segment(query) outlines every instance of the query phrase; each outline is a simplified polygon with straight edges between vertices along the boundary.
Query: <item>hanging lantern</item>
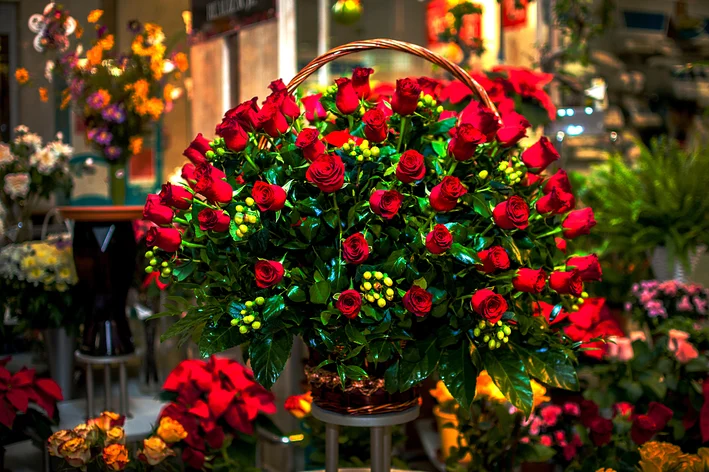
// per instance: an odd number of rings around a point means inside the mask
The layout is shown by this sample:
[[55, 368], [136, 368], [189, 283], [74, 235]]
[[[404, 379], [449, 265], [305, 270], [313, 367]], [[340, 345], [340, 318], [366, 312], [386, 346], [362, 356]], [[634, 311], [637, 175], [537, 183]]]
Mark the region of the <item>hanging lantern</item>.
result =
[[339, 0], [332, 6], [332, 18], [338, 23], [345, 25], [350, 25], [355, 23], [360, 19], [363, 9], [360, 0]]

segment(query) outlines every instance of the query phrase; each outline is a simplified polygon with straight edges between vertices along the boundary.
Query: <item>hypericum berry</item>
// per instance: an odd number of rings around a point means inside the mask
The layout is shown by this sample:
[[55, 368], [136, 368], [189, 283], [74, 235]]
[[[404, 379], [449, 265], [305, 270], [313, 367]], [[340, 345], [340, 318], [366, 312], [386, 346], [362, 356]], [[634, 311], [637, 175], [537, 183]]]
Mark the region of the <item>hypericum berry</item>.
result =
[[247, 215], [246, 219], [247, 221], [248, 222], [252, 224], [256, 223], [258, 221], [256, 216], [254, 215]]
[[244, 218], [242, 214], [236, 214], [234, 217], [234, 221], [237, 225], [241, 225], [244, 221]]
[[146, 268], [145, 266], [145, 272], [148, 274], [152, 273], [154, 270], [155, 269], [151, 266], [147, 266]]
[[265, 298], [263, 297], [257, 297], [255, 300], [256, 304], [260, 306], [264, 304], [265, 302]]
[[154, 266], [158, 264], [158, 263], [157, 259], [154, 258], [149, 261], [150, 266], [151, 265]]
[[370, 280], [372, 277], [372, 273], [368, 271], [363, 274], [363, 278], [366, 280]]
[[372, 288], [372, 284], [369, 282], [365, 282], [363, 285], [364, 289], [367, 291], [371, 290]]
[[253, 307], [254, 303], [255, 302], [250, 301], [246, 301], [245, 304], [246, 307], [249, 308]]
[[232, 327], [233, 326], [236, 326], [238, 324], [238, 320], [236, 319], [231, 319], [230, 323]]
[[243, 309], [240, 312], [241, 315], [245, 315], [247, 314], [247, 310]]
[[386, 296], [389, 297], [393, 297], [394, 295], [394, 290], [390, 288], [388, 288], [385, 292]]
[[483, 171], [479, 172], [478, 177], [482, 179], [486, 179], [488, 177], [489, 173], [487, 170], [481, 170]]
[[374, 273], [374, 277], [378, 280], [382, 280], [384, 276], [382, 272], [377, 271], [377, 272]]
[[490, 336], [486, 334], [483, 338], [483, 342], [487, 343], [490, 340]]
[[508, 343], [509, 339], [507, 336], [505, 336], [502, 341], [504, 342], [502, 343], [506, 343], [504, 344]]
[[162, 267], [168, 267], [169, 265], [170, 264], [166, 261], [163, 261], [161, 264]]
[[498, 331], [496, 335], [498, 339], [502, 340], [504, 337], [504, 332], [502, 331]]
[[377, 147], [375, 146], [371, 148], [371, 152], [373, 157], [379, 157], [380, 153], [380, 149]]
[[171, 273], [171, 269], [167, 268], [164, 268], [162, 271], [162, 276], [165, 277], [169, 276]]
[[374, 303], [375, 301], [374, 296], [370, 294], [368, 294], [367, 293], [366, 298], [369, 303]]
[[581, 297], [581, 298], [585, 298], [584, 299], [589, 297], [589, 296], [588, 292], [584, 292], [586, 291], [582, 292]]
[[245, 235], [239, 230], [237, 230], [236, 233], [239, 238], [241, 238]]
[[384, 284], [387, 286], [391, 287], [393, 285], [393, 281], [390, 277], [386, 277], [384, 280]]
[[473, 331], [473, 335], [476, 337], [480, 335], [481, 333], [481, 332], [480, 328], [475, 327]]
[[491, 349], [495, 349], [496, 345], [496, 344], [495, 340], [491, 339], [490, 339], [488, 343], [489, 348]]
[[151, 258], [155, 255], [154, 254], [152, 251], [148, 251], [145, 253], [145, 257], [150, 259]]
[[220, 157], [224, 155], [226, 151], [222, 148], [218, 148], [216, 151], [217, 155], [221, 156]]
[[235, 208], [236, 211], [238, 212], [242, 212], [244, 211], [244, 207], [241, 205], [237, 205]]
[[243, 318], [244, 323], [249, 324], [251, 324], [254, 320], [256, 318], [252, 315], [248, 315]]
[[238, 230], [245, 234], [249, 231], [249, 229], [246, 225], [242, 224], [240, 226], [239, 224]]
[[260, 329], [261, 325], [261, 323], [257, 321], [254, 321], [251, 326], [252, 326], [253, 329], [256, 330]]
[[359, 146], [360, 148], [360, 149], [364, 150], [369, 148], [369, 144], [370, 144], [368, 140], [366, 139], [364, 139]]
[[248, 333], [249, 330], [247, 326], [242, 325], [242, 326], [239, 327], [239, 331], [241, 334], [245, 334]]
[[250, 207], [254, 205], [255, 204], [255, 200], [251, 197], [247, 197], [245, 200], [246, 205]]
[[215, 157], [215, 152], [212, 150], [208, 150], [207, 152], [206, 150], [205, 157], [208, 159], [214, 159]]
[[351, 149], [349, 143], [344, 143], [346, 144], [343, 144], [342, 148], [345, 152], [349, 152]]
[[507, 336], [509, 336], [511, 333], [511, 328], [508, 326], [504, 326], [503, 329], [504, 334]]
[[380, 298], [379, 300], [378, 298], [377, 304], [380, 308], [384, 308], [386, 306], [386, 302], [385, 300]]
[[444, 111], [444, 107], [441, 105], [440, 105], [436, 108], [436, 112], [440, 114], [441, 113]]

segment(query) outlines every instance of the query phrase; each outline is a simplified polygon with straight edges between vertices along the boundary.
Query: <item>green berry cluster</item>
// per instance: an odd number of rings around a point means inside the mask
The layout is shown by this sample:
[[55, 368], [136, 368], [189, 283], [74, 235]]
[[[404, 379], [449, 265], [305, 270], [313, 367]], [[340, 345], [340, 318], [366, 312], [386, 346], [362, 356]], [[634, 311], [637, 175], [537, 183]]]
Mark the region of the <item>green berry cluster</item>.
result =
[[420, 95], [419, 100], [417, 104], [417, 110], [422, 111], [428, 111], [432, 114], [437, 116], [444, 111], [443, 106], [439, 105], [435, 99], [431, 95], [426, 93], [422, 91]]
[[148, 275], [159, 270], [161, 277], [167, 278], [171, 276], [172, 272], [171, 265], [169, 261], [159, 261], [156, 252], [158, 251], [158, 247], [156, 245], [153, 249], [146, 252], [145, 256], [148, 260], [148, 266], [145, 267], [145, 271]]
[[208, 150], [205, 154], [205, 157], [210, 161], [214, 160], [217, 156], [222, 157], [226, 154], [227, 150], [225, 147], [224, 139], [220, 137], [216, 137], [209, 143], [212, 150]]
[[252, 301], [247, 301], [244, 303], [244, 307], [236, 318], [232, 318], [231, 323], [232, 326], [238, 327], [240, 334], [246, 334], [251, 330], [258, 331], [262, 326], [259, 315], [261, 314], [257, 311], [265, 304], [265, 297], [258, 297]]
[[260, 224], [260, 214], [258, 210], [254, 208], [255, 202], [253, 198], [247, 197], [244, 203], [246, 206], [240, 204], [235, 207], [236, 212], [233, 218], [234, 223], [237, 225], [237, 229], [236, 234], [238, 238], [245, 238], [249, 232], [253, 232], [253, 229], [258, 229], [258, 225]]
[[505, 324], [500, 320], [495, 323], [491, 323], [482, 319], [478, 324], [478, 326], [474, 328], [473, 333], [474, 337], [483, 341], [481, 342], [485, 344], [492, 350], [497, 349], [508, 342], [512, 330], [509, 325]]
[[380, 149], [376, 146], [370, 147], [369, 141], [365, 139], [358, 146], [353, 139], [351, 139], [342, 146], [343, 151], [347, 152], [349, 156], [355, 158], [358, 162], [369, 161], [380, 156]]
[[585, 299], [589, 297], [589, 294], [586, 292], [582, 292], [581, 296], [579, 298], [575, 299], [575, 303], [574, 304], [571, 308], [572, 311], [578, 311], [580, 307], [580, 305], [584, 303]]
[[511, 157], [511, 164], [506, 161], [501, 162], [498, 166], [498, 171], [503, 173], [504, 178], [509, 185], [515, 185], [520, 183], [522, 178], [526, 172], [526, 166], [516, 157]]
[[360, 290], [363, 297], [371, 304], [375, 304], [381, 308], [386, 307], [387, 301], [392, 302], [396, 293], [393, 287], [395, 282], [386, 274], [379, 271], [372, 272], [368, 271], [363, 273], [363, 280], [360, 286]]

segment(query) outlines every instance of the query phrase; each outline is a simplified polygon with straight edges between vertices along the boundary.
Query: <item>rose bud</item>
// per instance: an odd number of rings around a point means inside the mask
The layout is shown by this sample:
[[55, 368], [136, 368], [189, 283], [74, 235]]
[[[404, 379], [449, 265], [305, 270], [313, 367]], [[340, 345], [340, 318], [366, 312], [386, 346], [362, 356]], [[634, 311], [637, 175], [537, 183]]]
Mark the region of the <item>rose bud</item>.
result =
[[270, 136], [274, 138], [278, 137], [283, 134], [288, 130], [289, 126], [287, 119], [276, 102], [267, 100], [264, 104], [259, 113], [258, 118], [259, 127], [262, 127], [265, 132]]
[[370, 207], [371, 211], [385, 219], [392, 219], [398, 212], [403, 200], [403, 195], [395, 190], [376, 190], [370, 197]]
[[567, 250], [567, 243], [564, 239], [559, 237], [555, 237], [554, 239], [555, 245], [559, 250], [565, 254], [566, 254]]
[[347, 263], [356, 264], [360, 264], [366, 261], [369, 256], [369, 246], [365, 236], [361, 233], [355, 233], [344, 240], [342, 247], [343, 258]]
[[284, 269], [281, 263], [276, 261], [260, 260], [255, 265], [254, 269], [256, 285], [260, 288], [269, 288], [274, 286], [282, 281], [284, 274]]
[[402, 302], [405, 309], [418, 317], [424, 317], [431, 311], [433, 302], [433, 295], [429, 292], [414, 284], [405, 294], [402, 299]]
[[106, 431], [106, 438], [105, 443], [106, 445], [111, 444], [125, 444], [125, 432], [123, 428], [119, 426], [115, 426]]
[[472, 309], [490, 323], [497, 323], [502, 317], [507, 310], [508, 306], [504, 298], [500, 295], [495, 293], [491, 290], [487, 289], [481, 289], [476, 291], [473, 295], [471, 302]]
[[458, 202], [458, 198], [466, 194], [467, 190], [462, 184], [458, 178], [453, 176], [445, 176], [441, 182], [433, 188], [429, 197], [429, 201], [432, 208], [438, 212], [446, 212], [454, 209]]
[[363, 115], [362, 120], [365, 125], [364, 130], [365, 137], [372, 143], [381, 143], [387, 139], [388, 131], [388, 124], [385, 116], [379, 109], [370, 109]]
[[275, 94], [279, 92], [283, 92], [287, 91], [287, 88], [285, 84], [281, 78], [274, 80], [269, 84], [268, 88]]
[[485, 136], [471, 124], [462, 124], [461, 125], [453, 129], [453, 137], [450, 142], [448, 148], [448, 152], [458, 161], [464, 161], [472, 158], [478, 145], [485, 142]]
[[521, 156], [521, 159], [530, 173], [537, 174], [541, 172], [553, 162], [559, 159], [559, 154], [556, 150], [551, 142], [548, 138], [543, 136], [539, 140], [539, 141], [524, 151]]
[[501, 125], [498, 118], [493, 111], [478, 102], [473, 100], [469, 104], [460, 114], [460, 122], [470, 124], [474, 126], [478, 130], [485, 135], [487, 142], [491, 142], [495, 139], [497, 131], [500, 129]]
[[417, 81], [412, 78], [405, 78], [396, 80], [396, 88], [392, 98], [391, 105], [393, 112], [403, 116], [405, 116], [413, 114], [417, 108], [420, 95], [421, 89]]
[[168, 225], [172, 224], [174, 214], [174, 210], [168, 206], [162, 204], [160, 196], [151, 193], [147, 198], [143, 213], [143, 219], [149, 220], [158, 225]]
[[301, 109], [292, 95], [284, 94], [282, 101], [281, 107], [281, 111], [286, 118], [289, 123], [291, 123], [299, 117], [301, 113]]
[[575, 198], [572, 194], [557, 188], [553, 188], [549, 193], [543, 196], [537, 201], [536, 206], [537, 211], [541, 214], [553, 214], [551, 215], [566, 213], [575, 207]]
[[[243, 151], [246, 147], [249, 141], [249, 137], [241, 122], [235, 116], [227, 114], [216, 128], [215, 133], [224, 139], [225, 145], [231, 150], [235, 152]], [[195, 164], [199, 164], [196, 161]]]
[[183, 450], [181, 458], [183, 462], [193, 469], [198, 470], [202, 470], [203, 466], [205, 462], [205, 453], [197, 449], [190, 447], [188, 447]]
[[230, 216], [222, 210], [214, 210], [210, 208], [205, 208], [198, 213], [198, 218], [199, 226], [202, 231], [207, 231], [211, 230], [217, 232], [224, 232], [228, 230], [230, 222]]
[[146, 237], [146, 245], [149, 247], [157, 246], [161, 249], [167, 252], [176, 252], [179, 248], [182, 240], [180, 232], [176, 229], [172, 227], [166, 227], [168, 228], [153, 226], [148, 231]]
[[406, 184], [413, 183], [424, 178], [426, 174], [426, 169], [424, 157], [422, 154], [417, 151], [412, 149], [404, 152], [401, 156], [397, 165], [395, 174], [399, 181]]
[[84, 438], [76, 437], [68, 440], [59, 446], [59, 455], [66, 461], [69, 466], [76, 468], [83, 468], [91, 459], [91, 451], [88, 443]]
[[590, 234], [590, 230], [596, 225], [593, 210], [589, 207], [578, 210], [575, 210], [569, 213], [562, 224], [564, 238], [573, 239], [581, 235], [585, 235]]
[[352, 289], [341, 292], [335, 306], [347, 319], [355, 319], [360, 312], [362, 301], [361, 294], [355, 290]]
[[529, 208], [525, 200], [517, 195], [512, 195], [505, 201], [497, 204], [493, 211], [493, 218], [496, 225], [501, 228], [507, 230], [516, 229], [526, 229], [528, 226]]
[[189, 159], [193, 164], [197, 165], [206, 162], [206, 158], [205, 155], [207, 151], [212, 150], [208, 140], [203, 137], [202, 133], [199, 133], [190, 144], [189, 147], [184, 150], [183, 155]]
[[181, 176], [184, 181], [187, 182], [192, 189], [196, 180], [195, 175], [196, 169], [195, 165], [191, 163], [188, 163], [183, 166], [181, 173]]
[[569, 258], [566, 263], [567, 269], [575, 268], [580, 274], [582, 281], [601, 281], [602, 277], [602, 270], [598, 258], [596, 254], [592, 254], [587, 256], [578, 256]]
[[143, 440], [143, 448], [138, 454], [140, 460], [152, 466], [158, 465], [168, 457], [176, 455], [174, 453], [160, 437], [154, 436]]
[[573, 270], [571, 271], [556, 271], [551, 273], [549, 280], [551, 288], [560, 294], [570, 294], [574, 296], [579, 297], [583, 291], [583, 281], [578, 270]]
[[174, 185], [168, 182], [168, 183], [162, 185], [161, 191], [159, 195], [162, 204], [165, 205], [182, 210], [186, 210], [190, 208], [193, 200], [193, 194], [180, 185]]
[[119, 471], [124, 470], [129, 461], [128, 452], [126, 446], [122, 444], [111, 444], [103, 449], [102, 455], [104, 464], [107, 466], [108, 470]]
[[160, 422], [157, 430], [157, 434], [162, 440], [168, 444], [172, 444], [180, 441], [186, 438], [188, 434], [179, 422], [169, 417], [165, 416], [165, 417], [160, 418]]
[[533, 186], [539, 184], [540, 184], [544, 181], [544, 177], [527, 172], [524, 178], [521, 183], [522, 186], [527, 187]]
[[194, 191], [200, 193], [211, 202], [228, 203], [232, 201], [233, 189], [226, 181], [222, 180], [223, 172], [208, 164], [202, 164], [197, 167], [195, 171], [194, 178], [197, 180], [193, 186]]
[[303, 153], [305, 159], [311, 162], [321, 155], [326, 153], [326, 146], [319, 138], [319, 131], [314, 128], [304, 128], [298, 135], [295, 144]]
[[498, 270], [507, 270], [510, 266], [510, 260], [507, 251], [500, 246], [493, 246], [488, 249], [480, 251], [477, 254], [483, 264], [477, 266], [478, 269], [487, 274], [493, 273]]
[[47, 450], [50, 455], [56, 457], [60, 457], [59, 450], [60, 446], [65, 442], [72, 438], [76, 437], [73, 431], [69, 430], [59, 430], [50, 436], [47, 441]]
[[610, 443], [613, 431], [613, 422], [610, 420], [599, 416], [592, 420], [590, 425], [591, 439], [596, 447], [600, 447]]
[[327, 113], [320, 101], [322, 94], [316, 94], [303, 97], [301, 100], [305, 109], [305, 116], [308, 121], [312, 123], [323, 120], [327, 117]]
[[526, 136], [527, 129], [531, 126], [527, 119], [519, 113], [514, 112], [511, 112], [504, 114], [502, 121], [503, 122], [502, 127], [497, 131], [496, 136], [499, 143], [504, 147], [509, 147], [513, 146]]
[[251, 194], [258, 207], [262, 211], [279, 211], [284, 207], [286, 199], [286, 193], [282, 187], [262, 181], [255, 181]]
[[361, 99], [367, 99], [371, 92], [369, 76], [375, 71], [371, 68], [355, 67], [352, 74], [352, 79], [351, 79], [353, 87], [357, 95]]
[[446, 252], [452, 246], [453, 240], [452, 235], [446, 226], [442, 224], [436, 224], [431, 232], [427, 234], [425, 245], [429, 252], [433, 254], [440, 254]]
[[627, 402], [618, 402], [613, 405], [613, 412], [614, 416], [619, 415], [625, 417], [629, 417], [632, 415], [634, 408], [634, 404]]
[[349, 115], [354, 113], [359, 110], [360, 106], [359, 98], [354, 88], [350, 79], [346, 78], [339, 78], [334, 81], [337, 85], [337, 91], [335, 101], [338, 110], [345, 115]]
[[254, 130], [258, 129], [258, 114], [260, 110], [257, 102], [258, 98], [254, 97], [251, 99], [243, 102], [236, 107], [226, 112], [226, 115], [232, 114], [242, 125], [244, 128]]
[[306, 172], [306, 179], [311, 183], [317, 186], [322, 192], [331, 193], [341, 189], [344, 184], [344, 174], [345, 168], [341, 159], [338, 155], [322, 154], [313, 161]]
[[547, 179], [545, 183], [542, 191], [546, 194], [550, 193], [554, 188], [570, 193], [572, 192], [572, 188], [570, 182], [568, 178], [568, 174], [563, 169], [559, 169], [552, 176]]
[[512, 282], [515, 289], [520, 292], [535, 293], [541, 293], [545, 287], [546, 281], [546, 272], [542, 269], [519, 268], [517, 271], [515, 278], [513, 278]]

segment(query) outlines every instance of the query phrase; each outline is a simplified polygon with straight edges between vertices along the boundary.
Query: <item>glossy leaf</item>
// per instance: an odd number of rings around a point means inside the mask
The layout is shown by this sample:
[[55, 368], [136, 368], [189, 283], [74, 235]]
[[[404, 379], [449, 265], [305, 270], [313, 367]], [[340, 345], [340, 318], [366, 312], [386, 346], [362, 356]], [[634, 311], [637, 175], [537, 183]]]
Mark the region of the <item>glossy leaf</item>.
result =
[[239, 345], [247, 340], [239, 331], [238, 327], [234, 326], [225, 327], [218, 324], [220, 323], [210, 323], [203, 328], [198, 345], [201, 357], [206, 357], [230, 349]]
[[448, 251], [450, 255], [451, 255], [461, 262], [469, 265], [478, 264], [480, 260], [476, 252], [473, 250], [458, 243], [454, 243]]
[[560, 352], [553, 351], [546, 347], [525, 349], [519, 346], [514, 346], [514, 350], [517, 352], [524, 363], [527, 371], [531, 376], [552, 387], [568, 390], [579, 391], [579, 383], [575, 368], [567, 356]]
[[294, 285], [288, 290], [287, 295], [290, 300], [294, 302], [305, 302], [307, 298], [306, 292], [299, 286]]
[[310, 297], [310, 301], [315, 304], [327, 304], [330, 296], [331, 290], [330, 282], [326, 280], [323, 280], [316, 283], [310, 287], [309, 291]]
[[417, 349], [419, 359], [414, 362], [406, 362], [405, 360], [400, 363], [399, 374], [399, 383], [401, 391], [405, 391], [421, 382], [430, 376], [435, 370], [441, 355], [440, 351], [436, 346], [436, 339], [434, 338], [421, 343], [417, 343], [413, 345], [407, 345], [405, 352], [410, 352]]
[[508, 348], [504, 347], [503, 348], [485, 352], [483, 356], [483, 361], [485, 368], [495, 384], [509, 402], [514, 406], [524, 413], [527, 418], [531, 414], [533, 406], [533, 395], [529, 376], [526, 370], [523, 362], [518, 355]]
[[268, 337], [251, 342], [249, 346], [249, 355], [255, 378], [261, 385], [268, 389], [274, 384], [281, 374], [290, 355], [293, 337], [289, 334], [281, 330]]
[[279, 294], [280, 295], [275, 295], [267, 299], [262, 312], [263, 320], [268, 321], [271, 317], [279, 315], [285, 308], [285, 304], [283, 296]]
[[470, 355], [470, 348], [468, 339], [464, 339], [459, 343], [458, 347], [444, 351], [441, 356], [438, 371], [441, 378], [451, 394], [464, 409], [469, 409], [475, 397], [476, 389], [476, 383], [479, 372], [472, 362]]

